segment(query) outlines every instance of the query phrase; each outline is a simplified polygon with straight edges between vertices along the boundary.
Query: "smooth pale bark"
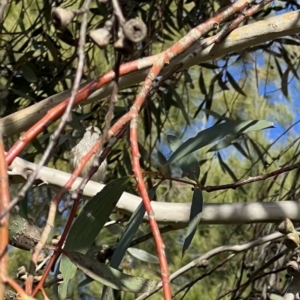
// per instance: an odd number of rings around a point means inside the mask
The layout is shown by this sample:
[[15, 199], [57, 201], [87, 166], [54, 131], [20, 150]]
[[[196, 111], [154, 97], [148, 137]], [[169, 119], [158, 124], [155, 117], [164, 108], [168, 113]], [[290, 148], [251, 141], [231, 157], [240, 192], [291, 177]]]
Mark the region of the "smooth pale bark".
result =
[[[294, 221], [300, 221], [300, 201], [261, 202], [255, 202], [255, 199], [249, 199], [249, 202], [239, 203], [215, 204], [205, 204], [201, 220], [201, 224], [238, 224], [264, 222], [268, 223], [272, 222], [276, 223], [281, 221], [287, 217]], [[157, 222], [165, 225], [169, 224], [177, 228], [182, 228], [188, 225], [190, 210], [190, 203], [169, 203], [154, 201], [152, 204]], [[41, 167], [38, 178], [56, 190], [64, 185], [70, 177], [69, 173], [46, 167]], [[35, 169], [37, 165], [17, 157], [9, 168], [12, 182], [16, 179], [26, 181], [25, 177], [26, 171]], [[142, 201], [140, 197], [124, 192], [116, 206], [116, 209], [130, 216]], [[83, 192], [84, 197], [91, 198], [105, 186], [102, 184], [90, 181], [87, 184]], [[76, 189], [82, 179], [78, 178], [71, 189]], [[147, 220], [146, 214], [144, 219]], [[229, 203], [231, 199], [227, 199]]]

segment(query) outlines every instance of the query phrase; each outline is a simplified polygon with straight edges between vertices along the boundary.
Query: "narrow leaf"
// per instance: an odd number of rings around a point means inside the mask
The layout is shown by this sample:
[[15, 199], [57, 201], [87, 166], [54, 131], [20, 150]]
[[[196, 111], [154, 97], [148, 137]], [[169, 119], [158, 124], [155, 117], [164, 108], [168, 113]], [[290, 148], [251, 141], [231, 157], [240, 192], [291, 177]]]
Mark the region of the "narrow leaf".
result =
[[224, 167], [224, 163], [222, 157], [218, 151], [217, 156], [218, 160], [223, 173], [227, 174], [226, 173], [226, 169]]
[[37, 79], [36, 70], [33, 64], [29, 62], [21, 66], [21, 69], [24, 77], [28, 82], [33, 83], [31, 82], [36, 82], [38, 78]]
[[215, 145], [211, 147], [211, 148], [207, 150], [207, 152], [218, 151], [232, 145], [232, 142], [236, 140], [239, 137], [236, 135], [231, 135], [224, 138], [224, 139], [220, 141]]
[[201, 70], [199, 78], [199, 87], [202, 94], [206, 96], [207, 94], [206, 86], [204, 81], [203, 74], [202, 70]]
[[288, 80], [290, 68], [289, 69], [289, 66], [283, 74], [281, 82], [281, 88], [282, 92], [287, 99], [289, 98], [288, 89]]
[[[198, 180], [198, 179], [200, 175], [200, 169], [198, 161], [196, 155], [192, 153], [178, 160], [177, 162], [183, 173], [183, 176], [185, 176], [193, 180]], [[181, 140], [177, 137], [173, 135], [168, 135], [167, 138], [170, 147], [173, 152], [177, 150], [182, 144]]]
[[290, 57], [287, 50], [283, 46], [282, 44], [279, 48], [279, 52], [280, 51], [282, 55], [284, 60], [288, 66], [290, 70], [297, 79], [299, 79], [298, 73], [297, 72], [294, 66], [294, 65], [290, 59]]
[[154, 264], [159, 264], [159, 259], [155, 256], [151, 254], [144, 250], [136, 248], [131, 248], [133, 247], [127, 249], [127, 251], [134, 257], [142, 261]]
[[213, 126], [200, 132], [194, 137], [189, 139], [180, 146], [171, 156], [168, 161], [169, 164], [173, 162], [181, 159], [187, 155], [211, 143], [221, 139], [228, 135], [234, 135], [248, 132], [256, 130], [261, 130], [267, 128], [274, 128], [273, 123], [263, 120], [252, 120], [248, 121], [230, 121]]
[[[76, 251], [85, 254], [92, 244], [107, 220], [126, 187], [130, 177], [125, 177], [113, 181], [108, 184], [86, 204], [72, 226], [64, 247], [65, 250]], [[63, 255], [60, 266], [60, 270], [65, 281], [59, 286], [59, 291], [60, 297], [64, 299], [66, 297], [68, 281], [74, 277], [76, 270], [76, 268], [67, 257]]]
[[209, 170], [206, 170], [203, 176], [202, 177], [200, 182], [202, 186], [203, 184], [203, 187], [206, 183], [206, 182], [208, 175]]
[[216, 65], [207, 63], [200, 63], [202, 64], [198, 64], [202, 67], [208, 69], [213, 69], [211, 70], [217, 69], [221, 68], [220, 67]]
[[211, 110], [207, 109], [203, 109], [201, 110], [207, 114], [207, 115], [211, 115], [212, 116], [216, 119], [219, 120], [223, 120], [230, 121], [230, 118], [226, 117], [223, 113], [223, 115], [221, 115]]
[[64, 247], [67, 250], [77, 251], [83, 253], [87, 251], [90, 247], [106, 222], [112, 211], [125, 189], [131, 177], [125, 177], [112, 181], [108, 184], [87, 203], [80, 214], [76, 219], [72, 226]]
[[246, 96], [246, 95], [238, 84], [235, 80], [233, 76], [227, 71], [226, 74], [229, 81], [233, 88], [240, 94], [244, 96]]
[[247, 153], [241, 145], [237, 142], [232, 144], [245, 158], [250, 159], [249, 155]]
[[74, 264], [88, 276], [101, 283], [114, 289], [130, 292], [137, 293], [143, 293], [147, 292], [151, 290], [156, 286], [158, 282], [151, 280], [138, 277], [134, 277], [123, 273], [117, 270], [99, 262], [88, 255], [83, 254], [78, 252], [70, 251], [65, 251], [65, 253]]
[[[145, 212], [145, 208], [143, 203], [140, 203], [140, 204], [134, 213], [131, 217], [121, 237], [117, 247], [111, 259], [110, 265], [115, 268], [118, 268], [125, 254], [127, 249], [131, 242], [141, 223], [142, 223]], [[149, 195], [151, 200], [154, 196]]]
[[171, 176], [171, 169], [169, 165], [167, 163], [166, 165], [167, 161], [167, 160], [163, 154], [159, 151], [158, 152], [158, 160], [160, 164], [159, 168], [159, 172], [164, 176], [168, 177]]
[[[132, 240], [139, 227], [143, 220], [143, 217], [145, 213], [145, 208], [143, 202], [141, 202], [138, 207], [132, 215], [123, 233], [113, 254], [110, 262], [110, 266], [117, 269], [119, 266]], [[104, 297], [108, 294], [106, 292], [107, 286], [104, 286], [102, 290], [102, 298], [100, 299], [107, 299]], [[155, 189], [153, 189], [148, 192], [150, 200], [151, 198], [152, 200], [155, 194]]]
[[186, 111], [185, 106], [183, 103], [182, 99], [181, 98], [178, 94], [176, 90], [172, 87], [171, 86], [169, 87], [172, 92], [173, 95], [177, 104], [178, 104], [178, 106], [182, 112], [184, 118], [187, 124], [190, 125], [189, 117]]
[[282, 80], [283, 71], [282, 73], [282, 71], [280, 63], [279, 63], [277, 58], [275, 58], [275, 62], [278, 72], [279, 75]]
[[[264, 152], [264, 154], [260, 149], [258, 145], [253, 140], [249, 138], [250, 139], [248, 139], [253, 148], [253, 149], [257, 154], [258, 158], [265, 167], [267, 165], [267, 161], [264, 159], [266, 158], [264, 158], [267, 153], [268, 152]], [[251, 148], [250, 152], [252, 150]]]
[[200, 221], [203, 208], [203, 200], [202, 191], [198, 189], [195, 189], [194, 191], [191, 208], [190, 212], [189, 223], [186, 234], [182, 250], [182, 258], [189, 247], [191, 243], [196, 231]]

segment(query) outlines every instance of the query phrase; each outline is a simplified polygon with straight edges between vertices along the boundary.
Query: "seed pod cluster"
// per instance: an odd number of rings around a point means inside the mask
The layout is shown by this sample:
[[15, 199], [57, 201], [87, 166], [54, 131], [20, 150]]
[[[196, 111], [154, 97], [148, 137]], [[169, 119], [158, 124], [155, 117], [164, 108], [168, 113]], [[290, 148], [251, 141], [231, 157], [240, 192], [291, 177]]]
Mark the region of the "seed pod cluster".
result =
[[279, 224], [278, 229], [279, 232], [286, 235], [284, 239], [284, 243], [287, 248], [291, 250], [293, 250], [297, 249], [300, 245], [300, 240], [299, 236], [300, 232], [296, 231], [292, 222], [290, 219], [287, 218]]

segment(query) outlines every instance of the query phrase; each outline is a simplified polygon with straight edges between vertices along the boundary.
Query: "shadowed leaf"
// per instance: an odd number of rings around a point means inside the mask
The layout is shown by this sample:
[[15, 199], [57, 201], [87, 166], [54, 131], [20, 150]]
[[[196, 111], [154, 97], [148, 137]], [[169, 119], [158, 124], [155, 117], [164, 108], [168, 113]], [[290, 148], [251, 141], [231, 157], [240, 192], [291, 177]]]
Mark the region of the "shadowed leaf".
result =
[[236, 142], [236, 143], [231, 144], [245, 157], [245, 158], [250, 159], [249, 155], [247, 153], [240, 144]]
[[33, 64], [29, 62], [23, 65], [22, 65], [21, 69], [24, 77], [28, 82], [33, 83], [31, 82], [36, 82], [38, 78], [36, 74], [36, 70]]
[[178, 106], [182, 112], [184, 118], [187, 124], [190, 125], [189, 117], [186, 111], [185, 106], [183, 103], [182, 99], [181, 98], [178, 94], [176, 90], [170, 86], [170, 90], [172, 93]]
[[236, 91], [240, 94], [244, 96], [246, 96], [246, 95], [235, 80], [233, 76], [228, 72], [226, 72], [227, 77], [230, 83]]
[[207, 95], [206, 85], [205, 84], [203, 76], [203, 72], [201, 70], [198, 82], [200, 90], [203, 95]]
[[[191, 155], [187, 155], [183, 158], [178, 160], [177, 162], [183, 173], [183, 176], [185, 176], [193, 180], [198, 180], [200, 173], [200, 169], [199, 164], [197, 158], [195, 154], [189, 154]], [[175, 136], [171, 135], [167, 135], [167, 139], [170, 147], [173, 152], [177, 150], [182, 144], [181, 140]]]
[[[237, 182], [239, 181], [235, 174], [234, 173], [231, 169], [222, 159], [221, 155], [218, 152], [218, 157], [220, 165], [224, 173], [229, 174], [230, 177], [232, 178], [233, 182]], [[244, 188], [243, 187], [243, 186], [238, 187], [243, 191], [244, 194], [247, 194]]]
[[155, 256], [151, 254], [144, 250], [136, 248], [128, 248], [128, 250], [127, 251], [134, 257], [142, 261], [154, 264], [159, 264], [159, 259]]
[[[107, 220], [115, 206], [125, 189], [130, 178], [129, 177], [125, 177], [113, 181], [108, 184], [86, 204], [81, 212], [73, 224], [71, 228], [64, 247], [65, 250], [76, 251], [85, 254], [92, 244]], [[76, 270], [76, 266], [63, 254], [60, 266], [60, 270], [65, 281], [59, 286], [59, 293], [63, 300], [66, 296], [68, 281], [74, 277]]]
[[182, 258], [189, 247], [191, 243], [197, 229], [198, 225], [200, 221], [203, 208], [203, 200], [202, 191], [198, 189], [195, 189], [194, 191], [191, 208], [189, 220], [189, 224], [187, 230], [182, 250]]
[[287, 99], [289, 98], [288, 88], [288, 84], [289, 70], [290, 72], [289, 66], [283, 74], [281, 82], [281, 88], [282, 92]]
[[170, 166], [165, 163], [167, 163], [167, 159], [165, 157], [159, 150], [158, 153], [158, 159], [160, 164], [159, 169], [160, 173], [164, 176], [168, 177], [171, 176], [171, 170]]
[[[113, 254], [110, 262], [110, 266], [114, 268], [118, 268], [131, 242], [135, 234], [143, 220], [143, 217], [145, 213], [145, 208], [143, 202], [141, 202], [138, 207], [135, 211], [130, 218], [128, 223], [123, 233]], [[106, 292], [107, 286], [104, 286], [102, 292], [102, 298], [100, 299], [106, 299], [107, 294]], [[153, 198], [155, 194], [155, 189], [154, 191], [153, 189], [149, 191], [149, 198], [152, 199]]]
[[217, 143], [217, 144], [213, 146], [209, 149], [208, 148], [207, 152], [218, 151], [232, 145], [232, 142], [236, 140], [239, 137], [235, 135], [233, 135], [225, 137], [223, 140], [222, 140]]
[[148, 292], [156, 286], [158, 282], [151, 280], [138, 277], [129, 276], [117, 270], [99, 262], [93, 259], [89, 256], [78, 252], [70, 251], [65, 251], [66, 254], [73, 263], [88, 276], [101, 283], [114, 289], [130, 292], [137, 293], [141, 293]]
[[233, 135], [237, 134], [244, 133], [256, 130], [261, 130], [267, 128], [274, 128], [273, 123], [263, 120], [252, 120], [248, 121], [230, 121], [213, 126], [200, 132], [194, 137], [189, 139], [181, 145], [179, 147], [171, 156], [168, 161], [169, 164], [176, 161], [181, 159], [187, 155], [211, 143], [221, 139], [228, 135]]

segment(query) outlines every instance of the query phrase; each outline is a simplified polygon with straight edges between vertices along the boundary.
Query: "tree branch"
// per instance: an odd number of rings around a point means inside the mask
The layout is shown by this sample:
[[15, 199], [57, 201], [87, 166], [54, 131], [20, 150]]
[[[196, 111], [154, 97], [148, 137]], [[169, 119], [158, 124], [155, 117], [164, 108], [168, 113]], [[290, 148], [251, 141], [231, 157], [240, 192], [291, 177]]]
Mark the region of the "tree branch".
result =
[[[263, 202], [251, 202], [257, 199], [249, 199], [249, 202], [244, 203], [212, 204], [205, 204], [201, 220], [201, 224], [235, 224], [256, 223], [260, 222], [269, 223], [274, 223], [279, 222], [287, 217], [293, 221], [300, 221], [300, 207], [298, 201]], [[190, 203], [168, 203], [156, 201], [152, 203], [156, 221], [163, 225], [171, 225], [177, 228], [183, 228], [187, 226], [189, 221]], [[43, 167], [40, 171], [39, 175], [39, 179], [48, 184], [50, 188], [59, 189], [67, 182], [71, 174], [47, 167]], [[9, 168], [9, 173], [12, 180], [16, 179], [25, 181], [28, 170], [34, 170], [37, 166], [20, 158], [16, 158]], [[141, 197], [124, 192], [116, 206], [117, 210], [127, 215], [131, 215], [142, 201]], [[103, 188], [104, 184], [89, 181], [83, 191], [83, 196], [87, 198], [91, 198]], [[77, 178], [71, 189], [74, 190], [78, 187], [82, 179]], [[146, 222], [149, 218], [145, 215], [144, 219]]]
[[[195, 43], [186, 51], [177, 57], [166, 67], [162, 71], [161, 75], [168, 73], [178, 64], [182, 64], [181, 71], [197, 64], [248, 48], [288, 35], [292, 35], [300, 32], [300, 11], [298, 10], [241, 27], [236, 29], [228, 35], [228, 37], [220, 43], [212, 45], [201, 51], [203, 44], [209, 42], [210, 38], [201, 40]], [[70, 91], [66, 91], [47, 98], [40, 102], [27, 108], [3, 118], [0, 121], [0, 131], [3, 131], [4, 136], [14, 135], [24, 131], [34, 124], [46, 114], [48, 110], [64, 100], [70, 96]], [[119, 84], [119, 89], [121, 90], [143, 81], [148, 73], [156, 56], [145, 58], [138, 60], [139, 70], [133, 72], [120, 77]], [[88, 97], [88, 100], [81, 103], [83, 105], [102, 99], [110, 95], [113, 87], [113, 82], [110, 82]], [[89, 81], [82, 84], [81, 88], [92, 81]]]

